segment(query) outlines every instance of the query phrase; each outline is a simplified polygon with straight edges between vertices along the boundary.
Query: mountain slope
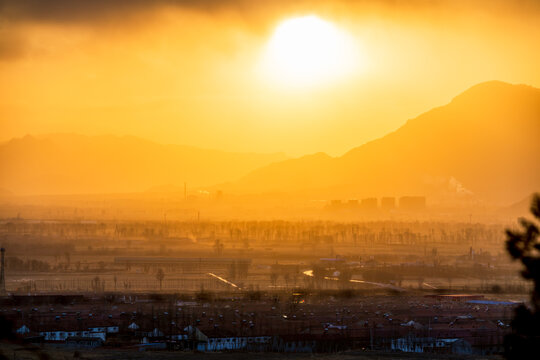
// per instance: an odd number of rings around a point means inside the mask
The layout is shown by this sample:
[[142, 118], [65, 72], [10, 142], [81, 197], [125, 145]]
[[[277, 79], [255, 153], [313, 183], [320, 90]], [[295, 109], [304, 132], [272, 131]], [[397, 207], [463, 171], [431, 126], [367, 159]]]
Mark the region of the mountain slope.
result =
[[186, 181], [190, 187], [198, 185], [206, 185], [234, 180], [257, 168], [287, 158], [282, 154], [231, 153], [176, 145], [163, 145], [134, 137], [100, 136], [85, 136], [73, 134], [55, 134], [42, 137], [27, 136], [23, 138], [13, 139], [0, 145], [0, 188], [7, 188], [16, 194], [56, 194], [91, 193], [134, 192], [165, 184], [181, 184]]
[[523, 197], [540, 188], [540, 90], [532, 87], [492, 81], [476, 85], [455, 98], [447, 105], [431, 110], [408, 122], [396, 131], [376, 140], [353, 149], [341, 157], [316, 160], [309, 158], [292, 159], [257, 170], [243, 178], [233, 187], [235, 191], [266, 192], [270, 191], [316, 193], [322, 189], [334, 189], [328, 195], [343, 196], [372, 196], [420, 194], [439, 199], [475, 194], [478, 198], [499, 203], [508, 203]]

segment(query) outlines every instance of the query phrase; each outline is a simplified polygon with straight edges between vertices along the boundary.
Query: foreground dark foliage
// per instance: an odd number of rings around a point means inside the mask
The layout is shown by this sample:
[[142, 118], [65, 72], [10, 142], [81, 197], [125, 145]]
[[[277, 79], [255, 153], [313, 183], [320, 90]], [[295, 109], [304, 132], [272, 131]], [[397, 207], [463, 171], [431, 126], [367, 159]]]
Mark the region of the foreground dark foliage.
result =
[[539, 237], [540, 233], [539, 229], [540, 215], [540, 194], [535, 194], [532, 202], [530, 210], [536, 221], [531, 221], [521, 218], [520, 220], [521, 230], [507, 230], [507, 250], [514, 259], [521, 261], [524, 266], [522, 276], [526, 279], [533, 281], [533, 290], [531, 296], [531, 308], [524, 305], [519, 306], [516, 310], [515, 316], [512, 322], [512, 333], [505, 338], [505, 357], [508, 359], [537, 359], [540, 355], [540, 246]]

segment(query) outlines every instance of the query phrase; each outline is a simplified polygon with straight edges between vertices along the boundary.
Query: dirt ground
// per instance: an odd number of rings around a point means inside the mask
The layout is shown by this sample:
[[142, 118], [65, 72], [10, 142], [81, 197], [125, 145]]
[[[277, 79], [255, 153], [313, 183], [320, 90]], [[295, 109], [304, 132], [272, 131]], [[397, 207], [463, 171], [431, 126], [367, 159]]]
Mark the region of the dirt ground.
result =
[[85, 349], [79, 350], [62, 348], [25, 346], [16, 344], [0, 343], [0, 360], [8, 359], [25, 360], [31, 360], [35, 359], [44, 360], [49, 359], [54, 360], [81, 359], [104, 360], [172, 359], [187, 360], [238, 360], [257, 359], [266, 360], [291, 359], [349, 360], [381, 360], [400, 359], [417, 360], [440, 359], [456, 360], [460, 359], [469, 360], [479, 360], [483, 359], [496, 360], [502, 360], [501, 356], [475, 356], [420, 354], [400, 353], [389, 353], [370, 351], [352, 351], [333, 354], [295, 354], [273, 353], [251, 353], [233, 352], [211, 353], [178, 352], [158, 351], [149, 351], [143, 352], [133, 349], [123, 350], [113, 349]]

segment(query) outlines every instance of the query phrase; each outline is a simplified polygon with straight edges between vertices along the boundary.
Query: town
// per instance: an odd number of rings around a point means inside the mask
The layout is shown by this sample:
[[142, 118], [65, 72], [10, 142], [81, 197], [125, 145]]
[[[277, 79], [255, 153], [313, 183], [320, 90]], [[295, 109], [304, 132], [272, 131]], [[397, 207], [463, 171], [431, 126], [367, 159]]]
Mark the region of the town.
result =
[[504, 251], [501, 225], [428, 222], [396, 222], [344, 223], [314, 221], [140, 222], [31, 221], [12, 219], [0, 224], [4, 247], [1, 315], [15, 338], [24, 343], [60, 349], [130, 349], [156, 351], [330, 353], [345, 351], [487, 355], [502, 353], [504, 335], [508, 333], [515, 307], [526, 301], [531, 286], [519, 277], [518, 267]]

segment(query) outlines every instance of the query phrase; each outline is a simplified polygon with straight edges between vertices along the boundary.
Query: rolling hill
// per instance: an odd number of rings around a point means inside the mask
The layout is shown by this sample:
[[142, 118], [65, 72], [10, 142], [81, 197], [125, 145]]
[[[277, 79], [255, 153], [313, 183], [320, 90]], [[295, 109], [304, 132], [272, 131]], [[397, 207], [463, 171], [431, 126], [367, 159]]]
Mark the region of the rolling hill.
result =
[[472, 198], [499, 204], [509, 204], [540, 189], [540, 90], [529, 86], [490, 81], [476, 85], [456, 97], [448, 104], [431, 110], [407, 122], [394, 132], [353, 149], [340, 157], [332, 158], [324, 154], [317, 154], [272, 164], [256, 170], [230, 186], [229, 191], [252, 193], [300, 193], [310, 197], [329, 196], [341, 197], [425, 195], [436, 201], [452, 201], [464, 198]]
[[183, 186], [184, 181], [191, 187], [235, 180], [255, 169], [273, 162], [286, 159], [285, 154], [234, 153], [175, 145], [163, 145], [131, 136], [86, 136], [74, 134], [54, 134], [40, 137], [29, 136], [13, 139], [0, 145], [0, 188], [8, 189], [16, 195], [33, 194], [76, 194], [140, 192], [156, 186], [170, 184]]

